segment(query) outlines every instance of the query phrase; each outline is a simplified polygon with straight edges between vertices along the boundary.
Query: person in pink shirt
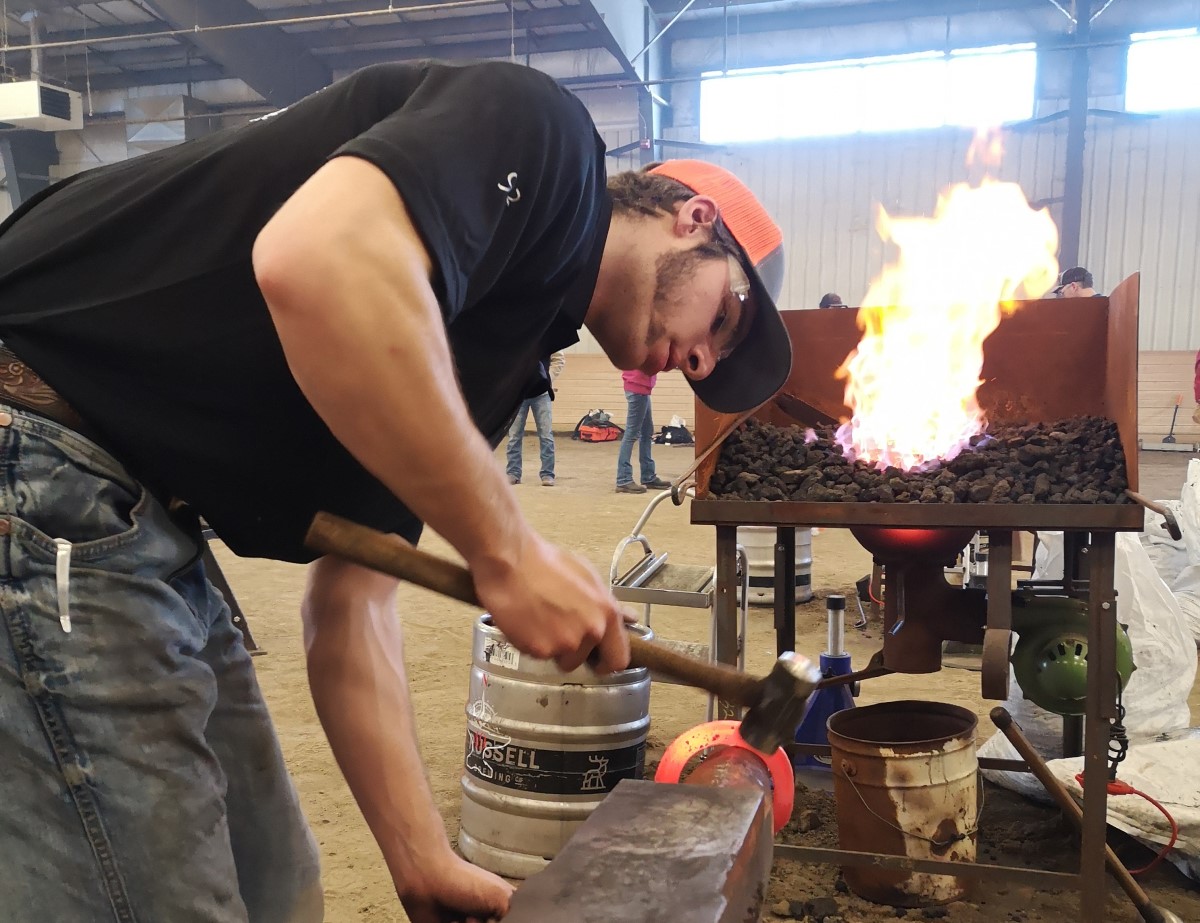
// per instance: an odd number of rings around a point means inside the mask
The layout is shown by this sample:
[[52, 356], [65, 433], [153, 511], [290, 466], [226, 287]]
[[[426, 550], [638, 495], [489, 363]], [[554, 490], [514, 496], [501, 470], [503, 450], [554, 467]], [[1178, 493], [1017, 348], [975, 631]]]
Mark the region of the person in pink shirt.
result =
[[[622, 373], [628, 409], [626, 425], [619, 450], [616, 483], [616, 493], [644, 493], [649, 489], [661, 490], [670, 487], [670, 482], [657, 476], [652, 455], [654, 428], [652, 417], [651, 394], [657, 379], [657, 375], [648, 375], [638, 370], [630, 370]], [[634, 443], [639, 443], [639, 453], [640, 483], [634, 481], [631, 461]]]
[[1197, 405], [1192, 414], [1192, 418], [1195, 423], [1200, 424], [1200, 352], [1198, 350], [1195, 365], [1194, 392], [1194, 397]]

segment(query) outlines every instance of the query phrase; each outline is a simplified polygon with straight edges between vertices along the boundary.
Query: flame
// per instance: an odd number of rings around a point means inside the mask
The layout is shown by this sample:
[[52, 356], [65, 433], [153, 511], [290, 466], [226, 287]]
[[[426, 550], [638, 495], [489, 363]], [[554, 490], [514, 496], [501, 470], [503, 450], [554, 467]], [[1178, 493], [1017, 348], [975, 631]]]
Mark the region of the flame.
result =
[[1056, 282], [1058, 232], [1047, 210], [1033, 210], [1019, 186], [984, 177], [978, 185], [956, 184], [939, 197], [934, 217], [895, 218], [880, 207], [877, 225], [879, 235], [897, 244], [899, 256], [872, 285], [857, 316], [863, 338], [838, 371], [839, 378], [846, 378], [845, 399], [853, 414], [835, 434], [850, 459], [865, 459], [881, 469], [890, 465], [908, 471], [955, 457], [987, 424], [975, 397], [983, 364], [983, 342], [1016, 306], [1013, 299], [1042, 297]]

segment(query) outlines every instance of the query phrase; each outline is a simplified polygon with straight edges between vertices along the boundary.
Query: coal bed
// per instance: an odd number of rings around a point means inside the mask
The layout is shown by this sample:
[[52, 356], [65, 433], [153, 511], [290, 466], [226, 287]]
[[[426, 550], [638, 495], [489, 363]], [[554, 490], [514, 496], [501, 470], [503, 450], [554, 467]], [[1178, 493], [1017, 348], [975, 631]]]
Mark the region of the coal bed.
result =
[[925, 470], [907, 472], [891, 466], [881, 470], [865, 460], [849, 461], [831, 428], [783, 427], [751, 420], [727, 437], [708, 487], [712, 497], [721, 499], [825, 502], [1085, 504], [1128, 502], [1125, 457], [1115, 423], [1102, 417], [1080, 416], [1054, 422], [998, 426], [971, 439], [970, 445], [949, 461], [938, 461]]

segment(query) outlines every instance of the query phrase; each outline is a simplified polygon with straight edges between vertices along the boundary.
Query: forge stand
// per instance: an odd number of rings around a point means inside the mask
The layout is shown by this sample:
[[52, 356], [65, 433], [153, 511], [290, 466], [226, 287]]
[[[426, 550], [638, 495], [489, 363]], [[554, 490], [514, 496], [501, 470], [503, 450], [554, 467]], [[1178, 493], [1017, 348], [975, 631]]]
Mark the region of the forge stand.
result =
[[[736, 528], [742, 525], [783, 527], [777, 547], [776, 575], [793, 573], [792, 527], [849, 528], [888, 570], [882, 667], [895, 672], [930, 673], [941, 669], [941, 640], [983, 641], [982, 696], [998, 700], [1006, 697], [1012, 624], [1012, 534], [1016, 531], [1058, 530], [1066, 534], [1067, 572], [1060, 587], [1037, 586], [1038, 591], [1086, 598], [1089, 611], [1085, 716], [1068, 724], [1066, 737], [1074, 750], [1083, 736], [1086, 778], [1080, 872], [1067, 874], [959, 863], [954, 875], [1031, 881], [1042, 886], [1080, 889], [1084, 923], [1102, 923], [1105, 903], [1106, 757], [1110, 722], [1117, 716], [1116, 609], [1114, 594], [1115, 533], [1143, 529], [1143, 509], [1131, 503], [905, 503], [727, 499], [709, 494], [709, 485], [720, 455], [710, 449], [748, 415], [721, 414], [696, 402], [697, 469], [691, 522], [717, 527], [717, 579], [714, 606], [716, 659], [731, 664], [736, 658], [735, 579]], [[1105, 297], [1020, 302], [985, 341], [977, 400], [991, 424], [1049, 423], [1087, 415], [1114, 422], [1124, 451], [1127, 486], [1137, 492], [1137, 339], [1140, 278], [1135, 272]], [[860, 340], [857, 311], [780, 311], [792, 344], [804, 344], [778, 397], [751, 412], [755, 421], [782, 426], [817, 426], [851, 417], [838, 369]], [[987, 530], [991, 545], [986, 587], [950, 590], [924, 542], [928, 539], [939, 552], [937, 532], [947, 536], [947, 553], [961, 549], [975, 531]], [[866, 864], [945, 874], [945, 863], [841, 851], [778, 847], [775, 855], [843, 865]], [[780, 649], [794, 646], [794, 591], [786, 578], [776, 588], [776, 629]], [[1029, 771], [1022, 761], [980, 761], [995, 768]]]
[[[982, 693], [986, 699], [1004, 699], [1008, 692], [1012, 615], [1012, 535], [1017, 528], [1057, 528], [1065, 530], [1065, 574], [1061, 583], [1038, 582], [1036, 591], [1083, 598], [1089, 605], [1087, 696], [1084, 718], [1067, 724], [1065, 741], [1082, 732], [1086, 775], [1079, 873], [1062, 873], [966, 863], [954, 873], [963, 877], [1015, 880], [1041, 887], [1081, 890], [1081, 918], [1088, 923], [1103, 921], [1107, 893], [1105, 859], [1107, 804], [1107, 752], [1110, 722], [1117, 717], [1116, 652], [1117, 615], [1114, 588], [1115, 532], [1141, 525], [1141, 509], [1091, 507], [1058, 510], [1060, 522], [971, 524], [971, 528], [986, 528], [990, 538], [990, 558], [986, 590], [949, 588], [939, 570], [920, 560], [905, 562], [895, 548], [871, 548], [874, 554], [890, 555], [884, 631], [884, 666], [894, 672], [925, 673], [939, 671], [941, 640], [983, 641]], [[855, 517], [850, 506], [820, 510], [826, 505], [700, 500], [693, 503], [692, 522], [716, 526], [717, 561], [715, 659], [733, 664], [737, 657], [736, 578], [736, 531], [738, 525], [781, 525], [776, 549], [775, 626], [779, 652], [795, 648], [795, 597], [788, 576], [794, 569], [794, 530], [801, 505], [810, 513], [833, 513], [839, 522], [818, 514], [806, 525], [849, 526]], [[873, 865], [944, 873], [946, 864], [885, 855], [798, 847], [776, 847], [777, 857], [841, 865]], [[1024, 761], [980, 761], [987, 768], [1029, 771]], [[960, 520], [948, 527], [951, 546], [961, 537], [964, 526]], [[917, 510], [910, 506], [894, 512], [927, 517], [934, 510]], [[734, 708], [720, 702], [720, 717], [734, 717]], [[1040, 521], [1051, 509], [1025, 509]]]

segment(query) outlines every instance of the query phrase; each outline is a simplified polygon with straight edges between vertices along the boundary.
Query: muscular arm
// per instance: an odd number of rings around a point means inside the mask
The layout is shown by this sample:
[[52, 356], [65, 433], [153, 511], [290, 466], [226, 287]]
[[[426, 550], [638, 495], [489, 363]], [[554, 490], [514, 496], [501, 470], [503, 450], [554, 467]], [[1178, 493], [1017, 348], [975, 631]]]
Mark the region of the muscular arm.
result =
[[511, 890], [502, 880], [467, 865], [452, 852], [422, 768], [404, 666], [402, 632], [395, 613], [396, 580], [336, 559], [324, 558], [311, 565], [303, 608], [305, 645], [310, 686], [319, 717], [341, 769], [379, 845], [411, 917], [436, 913], [434, 904], [455, 907], [483, 918], [504, 913]]
[[393, 184], [376, 166], [355, 157], [340, 157], [328, 163], [284, 205], [259, 236], [254, 251], [254, 267], [292, 371], [301, 389], [337, 438], [423, 521], [440, 533], [475, 566], [511, 564], [526, 525], [486, 442], [475, 429], [460, 395], [440, 310], [430, 283], [431, 261]]
[[431, 261], [394, 185], [376, 166], [351, 156], [329, 161], [287, 201], [261, 232], [254, 248], [254, 269], [293, 375], [308, 400], [343, 445], [414, 512], [459, 550], [472, 570], [481, 600], [516, 647], [537, 657], [555, 657], [564, 669], [575, 668], [598, 644], [600, 669], [622, 669], [628, 662], [628, 645], [619, 608], [606, 585], [586, 563], [549, 545], [528, 526], [487, 443], [475, 429], [460, 392], [441, 314], [430, 281]]

